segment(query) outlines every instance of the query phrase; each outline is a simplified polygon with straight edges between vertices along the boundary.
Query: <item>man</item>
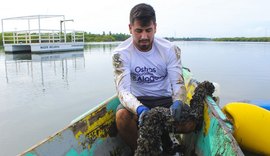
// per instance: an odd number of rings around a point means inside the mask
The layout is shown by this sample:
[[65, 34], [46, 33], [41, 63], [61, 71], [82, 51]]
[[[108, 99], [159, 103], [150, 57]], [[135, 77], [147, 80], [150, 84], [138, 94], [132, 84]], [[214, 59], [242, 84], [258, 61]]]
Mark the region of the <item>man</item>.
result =
[[129, 31], [132, 36], [117, 47], [114, 52], [113, 61], [115, 76], [116, 89], [121, 103], [117, 108], [116, 121], [118, 132], [124, 141], [135, 151], [137, 146], [138, 130], [138, 125], [143, 121], [143, 117], [145, 113], [152, 108], [159, 106], [170, 108], [172, 114], [176, 120], [179, 120], [182, 106], [186, 96], [186, 92], [183, 80], [180, 53], [180, 49], [168, 41], [167, 40], [155, 37], [156, 29], [157, 26], [155, 12], [151, 5], [142, 3], [133, 7], [130, 13], [130, 18]]

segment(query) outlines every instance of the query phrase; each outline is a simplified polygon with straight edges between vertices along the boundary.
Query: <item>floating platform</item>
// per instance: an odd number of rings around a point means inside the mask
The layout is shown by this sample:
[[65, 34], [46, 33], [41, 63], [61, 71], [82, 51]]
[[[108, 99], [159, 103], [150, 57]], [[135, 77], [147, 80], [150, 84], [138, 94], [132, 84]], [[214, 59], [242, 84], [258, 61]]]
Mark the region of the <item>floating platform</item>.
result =
[[[32, 16], [25, 16], [8, 18], [2, 19], [2, 36], [4, 48], [5, 52], [17, 53], [24, 52], [40, 53], [49, 52], [71, 51], [78, 50], [83, 50], [84, 46], [84, 31], [79, 31], [66, 29], [66, 22], [74, 22], [73, 19], [66, 20], [64, 15], [34, 15]], [[10, 27], [14, 27], [14, 30], [11, 30]], [[46, 26], [43, 29], [42, 24]]]

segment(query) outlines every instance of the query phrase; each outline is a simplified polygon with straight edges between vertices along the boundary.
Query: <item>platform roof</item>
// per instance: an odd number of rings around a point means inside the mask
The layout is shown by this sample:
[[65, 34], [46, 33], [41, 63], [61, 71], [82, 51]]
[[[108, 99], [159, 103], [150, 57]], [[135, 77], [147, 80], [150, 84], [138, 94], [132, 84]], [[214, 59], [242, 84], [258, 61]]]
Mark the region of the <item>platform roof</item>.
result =
[[1, 19], [4, 20], [26, 20], [41, 19], [48, 18], [63, 17], [64, 19], [64, 15], [30, 15], [32, 16], [27, 16], [13, 17]]

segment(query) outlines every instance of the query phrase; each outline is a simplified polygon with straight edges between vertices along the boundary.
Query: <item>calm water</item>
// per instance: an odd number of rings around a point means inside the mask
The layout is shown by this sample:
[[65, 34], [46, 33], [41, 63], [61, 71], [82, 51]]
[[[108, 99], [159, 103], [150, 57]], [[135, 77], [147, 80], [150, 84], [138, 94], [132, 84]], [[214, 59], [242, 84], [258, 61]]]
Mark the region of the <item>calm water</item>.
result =
[[[83, 52], [74, 52], [36, 55], [32, 54], [17, 55], [0, 52], [0, 128], [1, 132], [0, 139], [0, 155], [15, 155], [23, 151], [69, 124], [69, 122], [81, 114], [92, 108], [107, 98], [115, 94], [111, 58], [111, 52], [117, 45], [117, 43], [105, 44], [88, 44]], [[196, 78], [200, 81], [208, 80], [214, 82], [219, 82], [221, 89], [221, 107], [228, 102], [251, 99], [270, 99], [269, 95], [270, 81], [270, 43], [208, 42], [175, 42], [182, 50], [182, 61], [183, 65], [190, 68]]]

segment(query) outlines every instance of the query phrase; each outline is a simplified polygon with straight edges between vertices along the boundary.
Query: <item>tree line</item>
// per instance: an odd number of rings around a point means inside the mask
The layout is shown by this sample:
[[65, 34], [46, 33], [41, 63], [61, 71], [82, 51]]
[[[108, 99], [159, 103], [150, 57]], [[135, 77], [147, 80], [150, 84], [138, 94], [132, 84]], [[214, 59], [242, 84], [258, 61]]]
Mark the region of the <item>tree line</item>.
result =
[[180, 38], [170, 37], [166, 37], [164, 38], [170, 41], [210, 41], [213, 39], [209, 38], [197, 37], [186, 37]]
[[[89, 32], [84, 32], [84, 41], [87, 42], [108, 42], [119, 41], [123, 41], [130, 37], [130, 35], [129, 34], [119, 33], [112, 33], [110, 32], [107, 34], [106, 35], [104, 31], [103, 34], [93, 34]], [[2, 33], [0, 33], [0, 45], [3, 45], [2, 37]], [[69, 35], [68, 37], [67, 35], [67, 39], [71, 40]]]
[[[270, 37], [237, 37], [219, 38], [212, 38], [194, 37], [179, 38], [171, 37], [164, 37], [167, 39], [171, 41], [227, 41], [252, 42], [270, 42]], [[104, 31], [102, 34], [93, 34], [90, 32], [84, 32], [84, 38], [85, 42], [108, 42], [119, 41], [123, 41], [130, 37], [130, 35], [129, 34], [121, 33], [111, 33], [110, 31], [107, 35]], [[1, 37], [0, 38], [0, 45], [3, 45], [2, 38], [2, 33], [0, 33]]]
[[217, 38], [211, 39], [214, 41], [230, 41], [245, 42], [270, 42], [270, 37], [236, 37], [232, 38]]
[[164, 37], [167, 39], [171, 41], [225, 41], [242, 42], [270, 42], [270, 37], [236, 37], [220, 38], [211, 38], [195, 37], [178, 38], [170, 37]]
[[85, 32], [84, 35], [85, 42], [104, 42], [119, 41], [123, 41], [130, 37], [130, 35], [129, 34], [119, 33], [112, 33], [110, 32], [107, 34], [106, 35], [104, 31], [103, 34], [93, 34], [89, 32], [90, 33]]

